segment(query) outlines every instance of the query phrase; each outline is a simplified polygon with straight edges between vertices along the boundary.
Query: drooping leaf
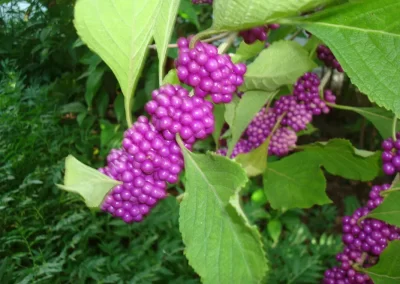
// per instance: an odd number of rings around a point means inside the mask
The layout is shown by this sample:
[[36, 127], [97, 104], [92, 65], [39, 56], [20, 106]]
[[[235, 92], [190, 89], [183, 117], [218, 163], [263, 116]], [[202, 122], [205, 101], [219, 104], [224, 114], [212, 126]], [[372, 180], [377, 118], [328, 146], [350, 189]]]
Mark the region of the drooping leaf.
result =
[[276, 41], [269, 47], [261, 52], [258, 56], [248, 67], [245, 76], [245, 80], [244, 84], [240, 89], [245, 91], [248, 90], [255, 90], [274, 91], [282, 86], [292, 84], [296, 82], [296, 80], [306, 72], [316, 67], [316, 65], [309, 57], [308, 53], [301, 45], [296, 42], [290, 41]]
[[[251, 121], [257, 113], [261, 110], [264, 105], [276, 95], [277, 91], [273, 92], [255, 91], [249, 91], [244, 93], [242, 97], [238, 103], [234, 113], [233, 122], [230, 126], [232, 133], [232, 138], [229, 142], [228, 146], [228, 151], [227, 156], [229, 157], [232, 152], [234, 147]], [[226, 119], [228, 123], [228, 119]]]
[[365, 270], [372, 279], [375, 284], [396, 284], [400, 283], [400, 243], [399, 239], [394, 241], [390, 242], [388, 246], [379, 257], [379, 261], [376, 265], [369, 268]]
[[186, 247], [185, 252], [190, 264], [200, 276], [203, 283], [259, 283], [266, 273], [267, 265], [257, 228], [249, 224], [239, 205], [239, 191], [248, 181], [245, 173], [238, 164], [224, 157], [209, 153], [205, 155], [191, 153], [187, 149], [183, 149], [185, 161], [186, 191], [180, 206], [180, 229], [184, 243]]
[[316, 157], [304, 152], [300, 152], [289, 156], [279, 161], [269, 163], [263, 179], [264, 189], [273, 209], [309, 208], [315, 205], [322, 205], [332, 202], [325, 193], [326, 181], [320, 167], [320, 160]]
[[286, 0], [282, 1], [270, 0], [213, 0], [214, 19], [212, 29], [215, 30], [233, 30], [233, 31], [246, 29], [251, 27], [260, 26], [280, 18], [286, 18], [290, 16], [294, 16], [306, 11], [311, 11], [316, 7], [332, 2], [332, 0]]
[[398, 63], [400, 62], [400, 20], [398, 16], [400, 9], [400, 2], [396, 0], [368, 1], [351, 3], [331, 8], [309, 17], [293, 21], [294, 24], [303, 24], [303, 27], [321, 39], [332, 51], [353, 83], [374, 102], [394, 112], [400, 117], [400, 105], [398, 101], [398, 92], [400, 88]]
[[270, 236], [274, 242], [276, 242], [278, 241], [282, 231], [282, 224], [280, 220], [278, 219], [272, 219], [274, 220], [270, 220], [267, 225], [267, 230]]
[[350, 141], [343, 139], [332, 139], [325, 143], [317, 143], [305, 146], [305, 152], [318, 158], [319, 158], [320, 162], [329, 173], [343, 177], [347, 179], [366, 181], [372, 180], [379, 174], [380, 166], [380, 152], [366, 152], [368, 151], [360, 152], [355, 150]]
[[[353, 111], [363, 116], [367, 119], [373, 124], [380, 134], [384, 139], [391, 137], [392, 133], [392, 125], [394, 114], [391, 112], [382, 108], [376, 107], [361, 108], [346, 106], [341, 106], [339, 107], [348, 110]], [[397, 131], [400, 131], [400, 124], [397, 122]]]
[[178, 78], [177, 74], [176, 69], [171, 69], [164, 78], [162, 84], [170, 84], [175, 85], [180, 84], [179, 78]]
[[56, 185], [60, 188], [64, 190], [80, 194], [84, 199], [87, 206], [91, 208], [98, 208], [109, 191], [115, 186], [122, 183], [112, 179], [101, 173], [97, 170], [83, 164], [70, 154], [66, 159], [65, 164], [65, 168], [64, 185]]
[[93, 0], [80, 0], [76, 2], [75, 11], [75, 17], [74, 24], [81, 39], [106, 62], [117, 78], [123, 93], [126, 98], [125, 103], [125, 107], [129, 109], [136, 84], [144, 62], [145, 56], [148, 50], [148, 45], [154, 36], [160, 61], [159, 68], [159, 77], [161, 82], [163, 76], [162, 67], [165, 61], [165, 56], [169, 39], [173, 28], [177, 11], [179, 4], [179, 0], [173, 0], [169, 1], [157, 0], [140, 1], [106, 0], [99, 1]]

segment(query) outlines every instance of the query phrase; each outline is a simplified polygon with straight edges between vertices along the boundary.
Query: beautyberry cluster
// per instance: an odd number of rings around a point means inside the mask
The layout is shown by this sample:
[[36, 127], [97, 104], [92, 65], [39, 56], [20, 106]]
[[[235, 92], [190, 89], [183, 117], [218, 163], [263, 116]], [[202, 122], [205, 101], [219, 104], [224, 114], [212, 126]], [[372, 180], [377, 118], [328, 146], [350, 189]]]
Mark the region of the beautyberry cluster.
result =
[[375, 265], [379, 261], [379, 256], [387, 246], [390, 241], [396, 240], [400, 240], [400, 228], [387, 224], [382, 221], [364, 217], [372, 210], [382, 203], [383, 199], [380, 194], [391, 187], [388, 183], [380, 186], [377, 185], [373, 186], [369, 195], [369, 199], [366, 206], [358, 209], [354, 212], [352, 216], [345, 216], [342, 221], [343, 238], [342, 238], [345, 248], [342, 253], [338, 254], [336, 258], [341, 264], [340, 266], [330, 269], [325, 272], [325, 277], [323, 283], [327, 284], [346, 283], [373, 283], [369, 276], [356, 271], [356, 267], [367, 267]]
[[189, 48], [189, 39], [183, 38], [178, 39], [178, 57], [175, 63], [177, 70], [179, 80], [184, 83], [194, 88], [194, 95], [203, 98], [210, 93], [213, 102], [217, 104], [220, 103], [229, 103], [232, 99], [233, 94], [237, 91], [238, 86], [242, 85], [244, 79], [244, 75], [246, 71], [246, 65], [242, 63], [233, 64], [230, 56], [225, 54], [219, 55], [216, 47], [210, 44], [199, 42], [196, 43], [194, 48]]
[[120, 218], [127, 223], [136, 222], [140, 222], [145, 215], [149, 213], [151, 208], [157, 204], [158, 200], [162, 199], [166, 197], [166, 183], [162, 181], [155, 181], [151, 175], [147, 175], [140, 169], [140, 164], [134, 161], [134, 157], [122, 150], [112, 149], [107, 158], [107, 166], [98, 170], [111, 178], [122, 182], [122, 184], [114, 187], [104, 200], [101, 206], [102, 210], [110, 213], [114, 216]]
[[326, 66], [331, 67], [335, 69], [340, 72], [343, 72], [343, 70], [340, 64], [335, 57], [331, 51], [327, 46], [323, 45], [319, 45], [317, 49], [317, 56], [320, 60], [324, 62]]
[[213, 105], [209, 102], [200, 97], [190, 97], [188, 91], [184, 88], [178, 85], [166, 85], [152, 92], [152, 100], [146, 104], [145, 109], [152, 117], [152, 123], [157, 131], [161, 132], [165, 139], [173, 141], [178, 133], [183, 141], [189, 144], [193, 144], [198, 139], [203, 139], [213, 132], [214, 128]]
[[151, 116], [151, 123], [146, 116], [140, 116], [130, 129], [125, 131], [121, 149], [111, 151], [107, 158], [107, 166], [98, 170], [114, 179], [120, 181], [120, 185], [114, 187], [105, 198], [101, 206], [102, 210], [111, 213], [114, 217], [119, 217], [127, 223], [140, 222], [147, 213], [162, 199], [166, 197], [167, 183], [176, 183], [184, 165], [183, 155], [175, 139], [177, 134], [180, 135], [186, 147], [190, 150], [194, 142], [198, 139], [203, 139], [213, 132], [214, 127], [213, 104], [200, 97], [190, 97], [187, 90], [177, 85], [164, 85], [160, 89], [152, 91], [152, 100], [147, 103], [145, 108]]
[[[231, 158], [235, 157], [237, 153], [249, 152], [258, 147], [270, 136], [275, 126], [277, 127], [271, 138], [268, 151], [269, 155], [284, 156], [288, 154], [296, 146], [297, 138], [296, 132], [306, 129], [307, 124], [311, 122], [314, 115], [319, 115], [323, 113], [328, 113], [330, 109], [326, 103], [335, 103], [336, 97], [331, 90], [325, 90], [322, 99], [319, 94], [319, 89], [320, 81], [318, 77], [315, 73], [306, 73], [298, 80], [294, 86], [294, 91], [292, 95], [282, 96], [276, 100], [273, 106], [267, 109], [263, 108], [252, 120], [245, 131], [241, 139], [241, 143], [236, 145], [232, 153]], [[218, 152], [223, 154], [227, 151], [223, 149]], [[243, 141], [249, 141], [245, 145]], [[275, 125], [278, 123], [279, 118], [279, 125]]]
[[400, 133], [397, 133], [396, 136], [397, 140], [395, 141], [391, 138], [389, 138], [383, 141], [382, 146], [383, 151], [382, 155], [383, 165], [383, 170], [385, 174], [390, 175], [400, 172]]
[[239, 36], [241, 36], [246, 44], [252, 44], [258, 40], [261, 41], [266, 41], [268, 37], [268, 34], [269, 30], [273, 30], [279, 28], [279, 24], [271, 24], [269, 25], [262, 26], [251, 28], [252, 29], [243, 30], [239, 32]]

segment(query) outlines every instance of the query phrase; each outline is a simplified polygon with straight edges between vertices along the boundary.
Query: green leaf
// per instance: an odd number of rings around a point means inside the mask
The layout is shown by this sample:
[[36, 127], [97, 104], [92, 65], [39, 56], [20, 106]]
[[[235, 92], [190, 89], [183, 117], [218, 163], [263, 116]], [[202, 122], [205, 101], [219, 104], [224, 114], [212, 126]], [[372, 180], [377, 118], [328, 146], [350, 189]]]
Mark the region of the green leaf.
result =
[[394, 241], [390, 242], [388, 246], [379, 257], [379, 261], [376, 265], [365, 270], [372, 279], [375, 284], [396, 284], [400, 283], [400, 243], [399, 239]]
[[316, 67], [316, 65], [309, 57], [308, 53], [301, 45], [296, 42], [290, 41], [279, 41], [273, 43], [271, 46], [261, 52], [257, 58], [248, 67], [245, 76], [245, 80], [244, 84], [240, 89], [245, 91], [248, 90], [255, 90], [274, 91], [281, 87], [281, 86], [295, 83], [298, 78], [308, 71]]
[[225, 122], [224, 113], [225, 115], [225, 108], [223, 104], [216, 104], [218, 105], [214, 105], [214, 109], [213, 111], [215, 123], [214, 124], [214, 131], [212, 134], [214, 141], [218, 149], [219, 145], [219, 141], [221, 134], [222, 129]]
[[267, 161], [268, 149], [270, 138], [268, 138], [257, 148], [247, 153], [238, 154], [235, 158], [235, 161], [242, 165], [246, 172], [247, 176], [252, 177], [257, 176], [263, 173], [267, 167]]
[[249, 224], [239, 204], [239, 191], [248, 181], [245, 173], [238, 164], [224, 157], [210, 153], [206, 154], [195, 154], [190, 152], [182, 146], [185, 160], [186, 190], [180, 208], [180, 229], [184, 243], [186, 247], [185, 252], [190, 264], [200, 276], [203, 283], [259, 283], [263, 278], [267, 269], [267, 265], [259, 233], [256, 227]]
[[236, 96], [234, 96], [231, 102], [227, 104], [225, 104], [225, 110], [224, 117], [229, 126], [232, 127], [235, 117], [236, 109], [240, 101], [240, 99]]
[[122, 94], [118, 94], [114, 101], [114, 111], [117, 118], [118, 122], [122, 122], [123, 118], [125, 117], [124, 100], [123, 96]]
[[179, 4], [179, 0], [164, 1], [162, 0], [153, 0], [143, 1], [81, 0], [76, 2], [74, 24], [81, 39], [95, 52], [104, 60], [114, 73], [121, 87], [123, 93], [126, 98], [126, 107], [130, 106], [135, 87], [144, 62], [145, 56], [148, 50], [148, 45], [154, 36], [160, 61], [159, 67], [160, 83], [162, 79], [162, 70], [168, 43], [175, 22], [175, 18]]
[[400, 9], [400, 2], [396, 0], [383, 0], [379, 1], [363, 1], [356, 3], [351, 3], [331, 8], [312, 16], [288, 22], [299, 24], [322, 40], [332, 51], [353, 83], [359, 88], [361, 92], [367, 94], [370, 100], [392, 111], [400, 117], [400, 105], [398, 101], [398, 91], [400, 87], [398, 62], [400, 62], [400, 52], [398, 48], [400, 44], [400, 20], [398, 16]]
[[264, 188], [273, 209], [309, 208], [315, 205], [322, 205], [332, 202], [325, 193], [326, 183], [324, 176], [320, 168], [320, 163], [319, 159], [304, 152], [300, 152], [289, 156], [279, 161], [269, 163], [263, 178]]
[[235, 63], [242, 62], [252, 58], [256, 56], [264, 49], [265, 49], [265, 42], [257, 41], [255, 43], [251, 44], [247, 44], [243, 41], [242, 41], [239, 46], [235, 53], [232, 57], [232, 61]]
[[267, 225], [267, 230], [270, 236], [275, 243], [278, 242], [280, 236], [282, 231], [282, 225], [281, 221], [277, 219], [272, 219], [274, 220], [270, 220]]
[[98, 91], [100, 87], [102, 82], [102, 78], [107, 67], [103, 66], [95, 69], [93, 71], [88, 77], [86, 84], [85, 99], [88, 106], [91, 107], [92, 105], [93, 99]]
[[[400, 191], [393, 191], [395, 192], [390, 192], [384, 199], [383, 203], [378, 206], [378, 207], [368, 214], [368, 217], [378, 219], [386, 222], [393, 225], [400, 227]], [[400, 190], [400, 187], [395, 187], [390, 189], [395, 189]]]
[[96, 101], [98, 112], [100, 117], [104, 117], [106, 114], [109, 104], [109, 95], [107, 92], [103, 91], [101, 91], [98, 95], [96, 99]]
[[[235, 108], [232, 122], [230, 126], [232, 133], [232, 138], [229, 142], [229, 144], [227, 156], [229, 157], [232, 153], [234, 147], [239, 140], [245, 130], [256, 114], [261, 110], [264, 105], [276, 95], [277, 91], [273, 92], [255, 91], [249, 91], [244, 93], [242, 97], [239, 101], [236, 108]], [[227, 119], [227, 116], [225, 116], [226, 120], [229, 124], [231, 118]]]
[[180, 1], [179, 14], [182, 18], [186, 19], [190, 22], [192, 23], [196, 26], [197, 30], [200, 30], [200, 26], [197, 14], [195, 7], [192, 2], [187, 0], [182, 0], [184, 1]]
[[179, 79], [177, 75], [176, 69], [171, 69], [164, 78], [162, 84], [162, 85], [169, 84], [175, 85], [179, 85], [180, 83]]
[[343, 177], [347, 179], [366, 181], [372, 180], [379, 174], [380, 168], [380, 152], [357, 152], [349, 141], [344, 139], [333, 139], [325, 143], [317, 143], [305, 146], [305, 152], [319, 159], [320, 162], [329, 173]]
[[[339, 106], [340, 109], [344, 108], [342, 109], [353, 111], [361, 115], [367, 119], [373, 124], [380, 134], [384, 139], [391, 137], [392, 133], [392, 125], [394, 114], [391, 112], [382, 108], [377, 107], [361, 108], [346, 106]], [[400, 124], [397, 122], [397, 131], [400, 131]]]
[[87, 206], [91, 208], [98, 208], [102, 204], [103, 200], [109, 191], [115, 186], [122, 183], [112, 179], [101, 173], [97, 170], [83, 164], [70, 154], [66, 159], [65, 164], [65, 168], [64, 185], [56, 185], [60, 188], [64, 190], [80, 194], [84, 199]]
[[303, 12], [312, 10], [316, 7], [332, 2], [332, 0], [286, 0], [282, 1], [270, 0], [213, 0], [214, 19], [212, 29], [215, 30], [231, 30], [235, 31], [262, 25], [268, 23], [270, 23], [280, 18], [286, 18], [290, 16], [298, 15]]

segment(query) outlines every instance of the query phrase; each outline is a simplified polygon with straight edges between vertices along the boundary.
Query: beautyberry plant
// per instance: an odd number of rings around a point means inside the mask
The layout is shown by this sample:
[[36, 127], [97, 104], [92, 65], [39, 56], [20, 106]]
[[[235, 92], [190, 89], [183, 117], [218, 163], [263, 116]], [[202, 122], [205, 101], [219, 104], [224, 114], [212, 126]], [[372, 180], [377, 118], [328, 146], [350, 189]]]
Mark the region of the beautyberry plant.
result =
[[[262, 235], [278, 244], [287, 225], [269, 216], [292, 209], [324, 205], [332, 202], [326, 191], [327, 182], [323, 173], [368, 183], [385, 174], [388, 183], [373, 187], [365, 206], [342, 218], [343, 251], [337, 255], [338, 266], [333, 268], [324, 264], [325, 274], [319, 273], [312, 282], [338, 283], [394, 283], [400, 279], [400, 260], [396, 257], [388, 268], [389, 257], [400, 253], [400, 221], [398, 177], [390, 184], [389, 178], [400, 171], [400, 136], [396, 134], [400, 111], [397, 91], [400, 87], [398, 80], [400, 33], [398, 15], [400, 3], [394, 0], [371, 1], [285, 0], [275, 5], [262, 0], [238, 0], [191, 1], [195, 4], [212, 4], [212, 23], [208, 28], [194, 35], [174, 28], [180, 1], [105, 1], [79, 0], [75, 8], [75, 26], [82, 40], [102, 58], [115, 74], [124, 96], [127, 127], [119, 149], [113, 149], [108, 155], [105, 167], [97, 171], [76, 162], [67, 164], [63, 189], [80, 193], [88, 206], [101, 209], [128, 223], [142, 221], [160, 201], [168, 196], [176, 196], [180, 206], [180, 229], [187, 259], [204, 283], [265, 283], [273, 272], [268, 267]], [[352, 111], [365, 117], [383, 137], [375, 137], [368, 150], [355, 148], [350, 141], [342, 137], [330, 140], [315, 133], [320, 122], [329, 116], [332, 110]], [[147, 91], [148, 100], [134, 123], [132, 104], [138, 79], [150, 44], [154, 40], [159, 60], [158, 87]], [[267, 220], [267, 234], [262, 231], [265, 221], [252, 224], [241, 206], [249, 201], [242, 189], [250, 183], [264, 189], [266, 206], [259, 207]], [[333, 84], [327, 84], [331, 77], [340, 82], [351, 82], [375, 104], [367, 109], [344, 105], [344, 94]], [[374, 151], [375, 142], [384, 138], [382, 154]], [[208, 10], [211, 6], [195, 6], [192, 11]], [[171, 40], [173, 32], [178, 35], [177, 42]], [[165, 65], [168, 56], [174, 64]], [[166, 51], [177, 48], [177, 53]], [[348, 125], [335, 125], [344, 129]], [[312, 36], [304, 37], [305, 31]]]

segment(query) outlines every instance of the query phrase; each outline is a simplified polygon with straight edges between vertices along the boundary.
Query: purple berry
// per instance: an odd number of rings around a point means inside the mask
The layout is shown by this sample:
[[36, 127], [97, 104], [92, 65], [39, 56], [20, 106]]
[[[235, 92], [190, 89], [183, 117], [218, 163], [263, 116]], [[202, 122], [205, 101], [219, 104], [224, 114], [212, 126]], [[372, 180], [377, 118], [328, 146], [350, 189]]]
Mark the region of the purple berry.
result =
[[234, 64], [229, 56], [225, 54], [219, 55], [216, 47], [210, 44], [199, 42], [196, 43], [194, 48], [190, 49], [189, 44], [190, 38], [180, 38], [178, 41], [178, 58], [175, 63], [177, 68], [178, 77], [181, 82], [193, 87], [195, 96], [202, 98], [209, 94], [214, 103], [229, 103], [232, 99], [233, 94], [236, 92], [238, 87], [244, 83], [244, 75], [246, 71], [246, 65], [242, 63]]
[[323, 45], [319, 45], [317, 49], [317, 56], [320, 60], [324, 62], [326, 66], [331, 67], [335, 69], [340, 72], [343, 72], [343, 70], [340, 64], [335, 57], [331, 51], [327, 46]]

